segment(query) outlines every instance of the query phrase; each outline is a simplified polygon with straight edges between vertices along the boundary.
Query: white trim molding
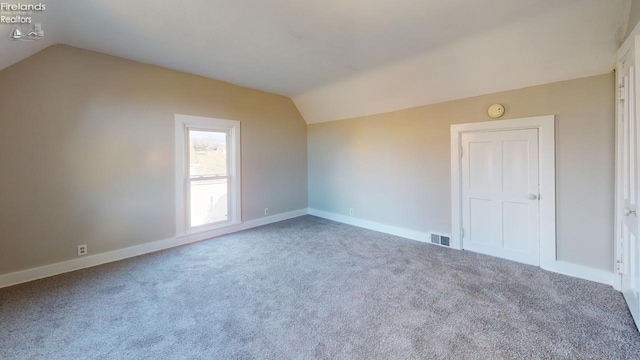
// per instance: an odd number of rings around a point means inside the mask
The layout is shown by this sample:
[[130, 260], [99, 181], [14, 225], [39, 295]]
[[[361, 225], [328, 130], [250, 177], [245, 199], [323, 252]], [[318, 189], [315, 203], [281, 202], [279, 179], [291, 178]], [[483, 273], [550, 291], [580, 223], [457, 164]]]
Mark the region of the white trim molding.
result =
[[[375, 222], [335, 213], [312, 208], [308, 208], [308, 214], [319, 217], [338, 222], [375, 231], [397, 236], [426, 243], [430, 245], [445, 247], [430, 242], [430, 232], [425, 232], [413, 230]], [[613, 284], [614, 277], [613, 273], [603, 270], [566, 262], [556, 261], [541, 268], [545, 270], [565, 275], [609, 285]]]
[[[195, 116], [179, 114], [175, 114], [175, 184], [176, 216], [176, 232], [178, 236], [237, 225], [241, 223], [241, 146], [240, 121]], [[222, 222], [191, 228], [188, 220], [190, 211], [188, 207], [190, 202], [188, 198], [189, 190], [189, 155], [187, 150], [189, 128], [201, 130], [221, 131], [229, 134], [227, 141], [227, 154], [228, 162], [227, 166], [229, 191], [228, 212], [228, 220]]]
[[461, 231], [462, 223], [461, 185], [462, 187], [460, 153], [462, 133], [528, 129], [538, 129], [539, 145], [539, 176], [540, 190], [539, 194], [540, 216], [540, 266], [544, 268], [547, 264], [551, 264], [556, 261], [556, 213], [555, 190], [555, 115], [533, 117], [452, 125], [451, 126], [451, 184], [452, 206], [452, 230], [451, 247], [457, 249], [463, 249]]
[[331, 212], [310, 208], [308, 210], [308, 214], [319, 217], [338, 222], [358, 227], [376, 231], [401, 237], [431, 244], [430, 239], [430, 232], [424, 232], [388, 225], [362, 219], [356, 218], [352, 216], [347, 216]]
[[624, 218], [623, 209], [623, 202], [622, 190], [623, 186], [622, 181], [623, 175], [622, 171], [623, 167], [623, 153], [622, 140], [624, 127], [620, 125], [622, 121], [622, 116], [620, 98], [622, 94], [618, 90], [623, 81], [621, 67], [624, 63], [623, 60], [630, 52], [634, 52], [634, 58], [629, 60], [638, 62], [638, 58], [637, 49], [640, 49], [640, 23], [638, 23], [617, 51], [616, 56], [616, 88], [615, 95], [616, 99], [615, 104], [615, 138], [615, 177], [614, 206], [613, 210], [614, 218], [614, 228], [613, 233], [614, 245], [614, 251], [615, 277], [614, 288], [619, 291], [622, 291], [622, 273], [620, 267], [622, 263], [623, 250], [622, 252], [623, 241], [621, 226]]
[[607, 271], [557, 260], [556, 241], [556, 200], [555, 177], [555, 115], [550, 115], [534, 117], [451, 125], [451, 179], [452, 213], [451, 248], [462, 250], [461, 227], [462, 229], [461, 178], [460, 150], [462, 134], [468, 132], [479, 132], [526, 129], [538, 129], [540, 170], [539, 174], [540, 188], [540, 267], [546, 270], [570, 276], [614, 286], [614, 274]]
[[[423, 232], [379, 223], [311, 208], [307, 208], [247, 221], [238, 225], [181, 236], [138, 245], [109, 252], [88, 256], [53, 264], [6, 274], [0, 275], [0, 288], [6, 287], [61, 274], [142, 255], [200, 241], [207, 240], [220, 236], [269, 224], [302, 216], [307, 214], [346, 224], [393, 235], [434, 245], [430, 241], [430, 232]], [[610, 285], [612, 285], [614, 278], [613, 273], [580, 265], [557, 261], [543, 269], [561, 274]]]
[[100, 254], [92, 255], [44, 266], [1, 275], [0, 276], [0, 288], [6, 287], [52, 276], [129, 258], [154, 252], [196, 242], [206, 240], [220, 236], [244, 230], [302, 216], [307, 214], [307, 209], [306, 208], [288, 212], [282, 213], [247, 221], [243, 223], [223, 228], [204, 231], [137, 245]]
[[561, 261], [554, 261], [556, 262], [546, 264], [542, 268], [545, 270], [565, 275], [609, 285], [615, 287], [615, 277], [613, 272], [577, 264]]

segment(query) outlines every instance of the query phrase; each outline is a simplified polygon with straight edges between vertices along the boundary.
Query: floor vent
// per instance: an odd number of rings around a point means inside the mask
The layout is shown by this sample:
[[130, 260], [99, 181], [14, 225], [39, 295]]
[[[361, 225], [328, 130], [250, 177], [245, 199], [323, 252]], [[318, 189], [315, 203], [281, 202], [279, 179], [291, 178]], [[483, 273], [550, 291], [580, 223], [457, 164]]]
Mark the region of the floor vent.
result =
[[451, 237], [442, 235], [431, 233], [431, 243], [440, 245], [445, 246], [450, 246], [450, 238]]

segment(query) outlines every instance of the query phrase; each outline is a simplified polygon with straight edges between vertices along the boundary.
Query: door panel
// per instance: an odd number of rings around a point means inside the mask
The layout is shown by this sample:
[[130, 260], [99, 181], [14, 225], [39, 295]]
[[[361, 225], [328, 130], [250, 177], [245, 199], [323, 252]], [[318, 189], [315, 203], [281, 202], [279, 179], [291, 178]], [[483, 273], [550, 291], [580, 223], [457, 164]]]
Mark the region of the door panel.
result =
[[474, 242], [482, 244], [493, 245], [492, 238], [492, 226], [493, 222], [492, 215], [492, 204], [491, 200], [485, 200], [472, 198], [468, 200], [470, 205], [469, 213], [470, 217], [469, 234], [470, 242]]
[[538, 152], [538, 129], [502, 131], [475, 133], [463, 133], [462, 138], [463, 153], [462, 162], [462, 199], [463, 245], [464, 249], [535, 265], [539, 265], [539, 253]]
[[493, 188], [492, 157], [492, 142], [473, 142], [469, 144], [470, 150], [469, 155], [471, 159], [470, 163], [469, 186], [472, 191], [477, 192], [491, 193]]
[[522, 224], [527, 224], [529, 216], [529, 206], [525, 204], [507, 202], [503, 202], [503, 247], [506, 249], [523, 253], [528, 253], [530, 245], [528, 241], [528, 228], [519, 225]]
[[637, 217], [638, 187], [638, 116], [636, 112], [636, 88], [634, 51], [630, 50], [618, 63], [618, 81], [619, 87], [618, 100], [618, 155], [619, 159], [617, 172], [618, 180], [617, 202], [618, 206], [619, 232], [617, 255], [618, 268], [621, 278], [621, 289], [634, 319], [637, 325], [640, 319], [640, 273], [638, 247], [639, 222]]
[[503, 149], [502, 153], [503, 159], [503, 165], [502, 188], [503, 192], [516, 194], [521, 193], [527, 193], [530, 185], [529, 182], [529, 173], [527, 168], [528, 164], [528, 141], [504, 141], [502, 144]]

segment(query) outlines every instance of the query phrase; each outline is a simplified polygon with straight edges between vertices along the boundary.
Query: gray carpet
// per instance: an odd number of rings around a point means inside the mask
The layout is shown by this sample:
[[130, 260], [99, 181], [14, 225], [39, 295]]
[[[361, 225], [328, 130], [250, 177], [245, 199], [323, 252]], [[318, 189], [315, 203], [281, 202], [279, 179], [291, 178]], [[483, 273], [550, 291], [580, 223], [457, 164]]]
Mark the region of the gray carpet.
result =
[[432, 359], [557, 359], [640, 359], [640, 338], [621, 295], [611, 287], [547, 272], [541, 269], [468, 252], [451, 250], [345, 225], [310, 216], [298, 218], [194, 244], [37, 281], [0, 290], [0, 359]]

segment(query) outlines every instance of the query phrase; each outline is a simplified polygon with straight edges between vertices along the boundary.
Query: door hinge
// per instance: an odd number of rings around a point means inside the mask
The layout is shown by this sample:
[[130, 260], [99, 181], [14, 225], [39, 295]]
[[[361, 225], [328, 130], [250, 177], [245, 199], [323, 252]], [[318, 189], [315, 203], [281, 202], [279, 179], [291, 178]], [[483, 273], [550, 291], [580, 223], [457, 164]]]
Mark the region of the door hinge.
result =
[[616, 263], [616, 270], [618, 273], [622, 273], [623, 271], [622, 260], [617, 260]]
[[618, 87], [619, 95], [618, 93], [619, 98], [622, 98], [623, 96], [624, 83], [623, 85], [622, 83], [618, 85]]
[[464, 238], [465, 233], [464, 228], [461, 228], [461, 238]]
[[461, 146], [460, 145], [459, 152], [461, 158], [462, 158], [464, 153], [464, 148]]

